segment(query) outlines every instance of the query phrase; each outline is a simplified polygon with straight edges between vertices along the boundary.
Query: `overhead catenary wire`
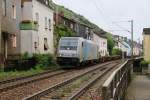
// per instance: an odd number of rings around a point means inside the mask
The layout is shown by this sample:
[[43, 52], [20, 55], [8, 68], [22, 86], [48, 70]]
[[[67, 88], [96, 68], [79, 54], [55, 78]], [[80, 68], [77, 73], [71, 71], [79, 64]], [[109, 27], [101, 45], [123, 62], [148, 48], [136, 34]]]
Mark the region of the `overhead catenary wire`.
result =
[[95, 0], [90, 0], [93, 4], [94, 6], [97, 10], [99, 14], [104, 21], [105, 24], [110, 28], [109, 24], [110, 26], [110, 24], [108, 20], [107, 18], [106, 20], [106, 18], [102, 10], [104, 10], [98, 6]]
[[[100, 2], [101, 0], [98, 0], [98, 4], [96, 0], [90, 0], [94, 7], [97, 9], [98, 13], [101, 17], [104, 23], [104, 22], [106, 27], [108, 27], [108, 28], [105, 28], [107, 32], [107, 31], [110, 32], [109, 30], [114, 30], [115, 29], [109, 26], [115, 25], [117, 27], [120, 29], [120, 31], [122, 30], [123, 31], [129, 32], [129, 30], [128, 29], [126, 29], [120, 25], [116, 23], [113, 23], [113, 21], [110, 20], [111, 18], [108, 16], [104, 14], [104, 9], [103, 10], [102, 3]], [[64, 4], [62, 2], [59, 3]], [[97, 5], [99, 4], [100, 6]], [[54, 0], [53, 0], [54, 1]], [[111, 31], [112, 32], [112, 31]], [[113, 32], [114, 32], [114, 31]]]
[[[102, 8], [102, 4], [100, 3], [101, 0], [99, 0], [99, 3], [101, 5], [101, 7], [98, 6], [95, 0], [92, 0], [93, 1], [93, 3], [99, 12], [103, 16], [103, 18], [105, 21], [106, 24], [110, 25], [108, 24], [109, 21], [108, 21], [108, 19], [110, 19], [110, 17], [103, 14], [103, 8]], [[115, 23], [113, 21], [110, 21], [110, 22], [112, 25], [114, 25], [120, 29], [122, 30], [119, 30], [119, 31], [124, 31], [130, 33], [132, 32], [118, 24], [117, 24], [117, 21], [115, 21]], [[127, 21], [119, 21], [119, 22], [127, 22]], [[107, 19], [107, 20], [106, 20]], [[109, 30], [108, 30], [109, 31]], [[118, 30], [117, 30], [118, 31]], [[112, 32], [112, 31], [111, 31]]]

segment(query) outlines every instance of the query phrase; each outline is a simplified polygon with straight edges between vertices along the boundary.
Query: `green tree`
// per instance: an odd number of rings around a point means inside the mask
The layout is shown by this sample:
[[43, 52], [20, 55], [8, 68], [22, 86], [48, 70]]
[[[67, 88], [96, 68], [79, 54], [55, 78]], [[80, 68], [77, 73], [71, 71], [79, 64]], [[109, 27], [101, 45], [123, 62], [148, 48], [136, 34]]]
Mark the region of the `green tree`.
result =
[[112, 55], [122, 55], [122, 50], [117, 48], [113, 48], [112, 53]]
[[112, 51], [114, 46], [114, 42], [111, 34], [107, 33], [107, 48], [109, 52], [110, 55], [112, 55]]
[[75, 32], [74, 32], [69, 28], [61, 24], [60, 24], [54, 27], [54, 33], [55, 37], [54, 41], [55, 41], [54, 45], [56, 49], [55, 52], [57, 51], [58, 43], [61, 37], [70, 37], [75, 36]]

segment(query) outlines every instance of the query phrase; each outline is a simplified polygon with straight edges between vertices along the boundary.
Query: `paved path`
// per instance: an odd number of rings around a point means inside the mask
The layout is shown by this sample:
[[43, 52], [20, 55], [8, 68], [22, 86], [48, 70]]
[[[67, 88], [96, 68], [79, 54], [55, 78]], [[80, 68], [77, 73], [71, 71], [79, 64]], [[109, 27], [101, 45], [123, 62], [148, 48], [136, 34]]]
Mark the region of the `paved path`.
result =
[[135, 77], [131, 83], [129, 87], [127, 92], [127, 96], [126, 100], [150, 100], [150, 78], [147, 77], [149, 76], [140, 75], [139, 75], [135, 76]]

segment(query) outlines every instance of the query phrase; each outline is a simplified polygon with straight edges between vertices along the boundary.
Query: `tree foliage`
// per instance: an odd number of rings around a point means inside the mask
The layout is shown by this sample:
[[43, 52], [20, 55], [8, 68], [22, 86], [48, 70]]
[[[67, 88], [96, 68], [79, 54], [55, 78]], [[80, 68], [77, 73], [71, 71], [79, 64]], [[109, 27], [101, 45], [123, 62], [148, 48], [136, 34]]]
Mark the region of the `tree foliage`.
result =
[[54, 27], [54, 33], [55, 37], [54, 41], [54, 45], [56, 49], [55, 48], [55, 52], [57, 52], [58, 43], [61, 37], [70, 37], [75, 36], [75, 32], [74, 32], [69, 28], [61, 24], [60, 24]]
[[112, 55], [122, 55], [122, 50], [117, 48], [113, 48], [112, 53]]
[[114, 42], [111, 34], [108, 33], [107, 36], [107, 48], [109, 52], [110, 55], [112, 55], [112, 51], [114, 46]]
[[64, 16], [69, 19], [73, 19], [82, 24], [84, 24], [92, 28], [93, 28], [94, 31], [99, 32], [104, 32], [100, 27], [93, 23], [88, 20], [88, 19], [81, 15], [76, 13], [69, 9], [64, 7], [65, 6], [61, 6], [53, 3], [53, 6], [56, 12], [58, 11], [59, 13], [63, 12]]
[[70, 37], [75, 35], [75, 32], [74, 32], [69, 28], [61, 24], [60, 24], [56, 26], [55, 25], [54, 32], [57, 37], [57, 41], [60, 41], [58, 40], [62, 37]]

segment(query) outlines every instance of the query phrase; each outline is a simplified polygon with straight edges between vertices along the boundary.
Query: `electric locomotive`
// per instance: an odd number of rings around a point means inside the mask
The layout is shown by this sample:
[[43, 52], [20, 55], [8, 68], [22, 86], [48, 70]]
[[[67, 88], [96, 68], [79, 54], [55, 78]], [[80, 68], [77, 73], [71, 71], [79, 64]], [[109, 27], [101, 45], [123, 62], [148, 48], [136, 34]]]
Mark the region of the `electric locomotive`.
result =
[[91, 61], [97, 61], [99, 60], [98, 45], [93, 42], [94, 41], [83, 39], [85, 38], [79, 37], [62, 37], [59, 42], [59, 44], [57, 54], [57, 60], [58, 64], [62, 65], [67, 64], [79, 65], [83, 63], [85, 63]]

